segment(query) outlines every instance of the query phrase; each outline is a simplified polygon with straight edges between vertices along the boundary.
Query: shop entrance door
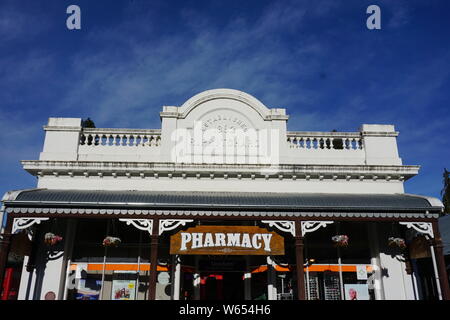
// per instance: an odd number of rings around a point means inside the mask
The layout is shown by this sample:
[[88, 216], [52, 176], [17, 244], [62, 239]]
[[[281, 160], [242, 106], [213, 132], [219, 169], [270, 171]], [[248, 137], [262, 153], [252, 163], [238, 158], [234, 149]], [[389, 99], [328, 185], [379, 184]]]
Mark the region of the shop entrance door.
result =
[[246, 261], [244, 256], [229, 256], [225, 255], [221, 256], [217, 255], [218, 256], [198, 256], [198, 268], [200, 275], [200, 300], [244, 300], [245, 291], [244, 280], [244, 275], [246, 271]]
[[218, 273], [201, 273], [200, 292], [200, 300], [244, 300], [244, 282], [243, 278], [244, 274], [240, 272], [222, 272]]

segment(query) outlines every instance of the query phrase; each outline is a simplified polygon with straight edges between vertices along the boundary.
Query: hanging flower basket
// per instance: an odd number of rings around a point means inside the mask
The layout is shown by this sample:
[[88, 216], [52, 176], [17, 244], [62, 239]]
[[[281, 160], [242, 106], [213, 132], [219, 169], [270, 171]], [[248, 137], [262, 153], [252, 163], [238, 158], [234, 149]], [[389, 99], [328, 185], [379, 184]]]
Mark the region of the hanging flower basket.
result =
[[407, 248], [406, 247], [406, 244], [404, 239], [402, 238], [393, 237], [389, 237], [388, 240], [388, 245], [392, 247], [397, 247], [403, 249]]
[[61, 241], [62, 241], [63, 238], [60, 236], [54, 234], [50, 232], [44, 235], [44, 241], [46, 245], [52, 246], [56, 244]]
[[107, 236], [103, 241], [103, 246], [108, 246], [106, 247], [112, 246], [116, 246], [120, 244], [121, 243], [121, 239], [117, 237], [115, 237]]
[[336, 235], [332, 237], [332, 241], [333, 241], [335, 246], [338, 247], [344, 247], [348, 246], [348, 242], [349, 238], [347, 235]]

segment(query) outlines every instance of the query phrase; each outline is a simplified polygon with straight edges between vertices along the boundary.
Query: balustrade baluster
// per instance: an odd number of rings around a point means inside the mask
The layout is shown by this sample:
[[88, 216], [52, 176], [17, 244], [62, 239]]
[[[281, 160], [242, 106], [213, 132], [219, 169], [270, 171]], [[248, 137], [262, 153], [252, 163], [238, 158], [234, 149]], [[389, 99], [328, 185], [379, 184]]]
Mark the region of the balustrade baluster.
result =
[[[88, 146], [92, 147], [99, 146], [105, 146], [109, 147], [118, 146], [143, 146], [158, 147], [160, 146], [161, 138], [159, 134], [137, 133], [128, 133], [124, 132], [120, 133], [107, 133], [104, 129], [102, 133], [100, 130], [95, 130], [99, 133], [93, 132], [81, 132], [79, 138], [78, 142], [80, 146]], [[290, 143], [295, 144], [293, 141], [293, 137], [290, 137]]]
[[139, 146], [141, 141], [141, 135], [137, 135], [136, 137], [135, 146]]
[[318, 150], [341, 150], [345, 151], [356, 150], [362, 150], [364, 142], [362, 137], [356, 133], [343, 133], [340, 136], [337, 132], [329, 135], [321, 132], [319, 134], [315, 134], [310, 136], [295, 135], [292, 133], [288, 136], [286, 141], [289, 145], [289, 148], [301, 149]]
[[134, 146], [135, 142], [135, 138], [134, 135], [128, 135], [128, 139], [129, 141], [128, 145], [130, 146]]
[[326, 143], [326, 139], [322, 138], [320, 138], [319, 141], [319, 145], [320, 149], [325, 149], [327, 148]]
[[79, 141], [80, 145], [84, 145], [85, 143], [86, 138], [85, 134], [82, 133], [80, 136], [80, 143]]

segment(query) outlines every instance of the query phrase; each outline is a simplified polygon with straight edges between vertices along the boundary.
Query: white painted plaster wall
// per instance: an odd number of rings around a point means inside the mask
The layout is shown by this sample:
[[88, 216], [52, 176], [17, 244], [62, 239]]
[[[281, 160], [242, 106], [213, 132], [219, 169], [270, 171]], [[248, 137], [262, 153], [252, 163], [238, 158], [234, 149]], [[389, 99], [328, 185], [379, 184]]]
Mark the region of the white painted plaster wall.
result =
[[404, 193], [403, 183], [395, 180], [387, 181], [376, 181], [371, 180], [363, 181], [358, 180], [349, 182], [344, 179], [333, 181], [332, 179], [320, 180], [316, 178], [308, 181], [301, 179], [294, 180], [290, 179], [280, 180], [276, 178], [267, 179], [259, 178], [254, 180], [246, 178], [247, 179], [230, 178], [229, 179], [204, 177], [199, 179], [195, 178], [184, 179], [179, 177], [175, 178], [161, 177], [157, 178], [151, 177], [146, 178], [134, 177], [133, 178], [105, 176], [103, 178], [78, 176], [70, 177], [64, 177], [44, 176], [38, 180], [38, 188], [61, 189], [104, 190], [129, 190], [152, 191], [204, 191], [257, 192], [314, 193], [362, 193], [369, 194], [373, 193], [382, 194]]
[[406, 272], [406, 267], [403, 256], [387, 246], [387, 241], [388, 237], [392, 236], [389, 232], [389, 226], [385, 225], [379, 225], [378, 229], [379, 249], [380, 247], [379, 257], [379, 261], [381, 269], [381, 276], [382, 286], [384, 290], [384, 298], [387, 300], [415, 300], [414, 293], [413, 280], [412, 275], [408, 275]]

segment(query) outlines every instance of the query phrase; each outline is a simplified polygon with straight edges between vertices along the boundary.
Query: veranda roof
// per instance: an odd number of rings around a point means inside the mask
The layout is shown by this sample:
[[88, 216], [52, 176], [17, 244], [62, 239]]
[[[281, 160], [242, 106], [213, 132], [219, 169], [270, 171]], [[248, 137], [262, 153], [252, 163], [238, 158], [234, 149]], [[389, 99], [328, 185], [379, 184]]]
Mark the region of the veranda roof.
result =
[[391, 217], [395, 216], [437, 218], [442, 209], [439, 199], [409, 194], [347, 194], [313, 193], [239, 192], [201, 192], [161, 191], [143, 191], [71, 190], [49, 189], [33, 189], [16, 192], [16, 196], [3, 201], [8, 213], [65, 213], [106, 214], [169, 215], [268, 216], [348, 216]]

